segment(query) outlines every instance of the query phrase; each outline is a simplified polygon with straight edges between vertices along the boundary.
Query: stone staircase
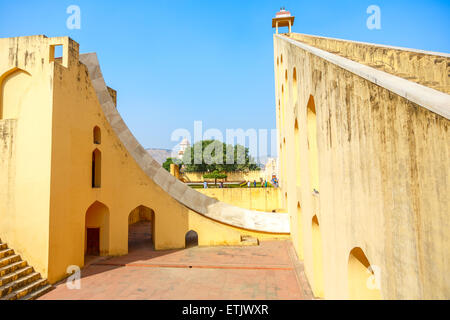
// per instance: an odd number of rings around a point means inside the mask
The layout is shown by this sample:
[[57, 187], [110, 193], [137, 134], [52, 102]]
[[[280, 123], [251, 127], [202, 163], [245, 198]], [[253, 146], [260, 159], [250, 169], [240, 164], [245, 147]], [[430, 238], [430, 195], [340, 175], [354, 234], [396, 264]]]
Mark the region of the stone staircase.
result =
[[259, 244], [259, 240], [257, 238], [250, 236], [244, 235], [246, 236], [241, 236], [241, 246], [258, 246]]
[[29, 266], [26, 261], [23, 261], [19, 255], [15, 254], [14, 250], [8, 248], [7, 244], [2, 242], [0, 238], [0, 300], [34, 300], [53, 289], [46, 279], [42, 279], [40, 274], [34, 271], [33, 267]]

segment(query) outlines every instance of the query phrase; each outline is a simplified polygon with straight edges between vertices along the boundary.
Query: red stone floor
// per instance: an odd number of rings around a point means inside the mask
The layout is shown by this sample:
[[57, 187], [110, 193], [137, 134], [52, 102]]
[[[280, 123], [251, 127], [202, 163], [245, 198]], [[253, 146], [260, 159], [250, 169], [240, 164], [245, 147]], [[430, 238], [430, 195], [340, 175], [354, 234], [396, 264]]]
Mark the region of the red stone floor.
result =
[[261, 241], [259, 246], [233, 247], [191, 247], [187, 249], [179, 250], [154, 251], [151, 242], [150, 228], [144, 222], [130, 227], [129, 254], [121, 257], [95, 258], [89, 257], [87, 265], [81, 272], [81, 289], [70, 290], [64, 281], [56, 285], [56, 289], [40, 298], [46, 300], [126, 300], [130, 299], [137, 300], [250, 300], [289, 300], [312, 299], [312, 294], [304, 273], [302, 263], [297, 260], [291, 241]]

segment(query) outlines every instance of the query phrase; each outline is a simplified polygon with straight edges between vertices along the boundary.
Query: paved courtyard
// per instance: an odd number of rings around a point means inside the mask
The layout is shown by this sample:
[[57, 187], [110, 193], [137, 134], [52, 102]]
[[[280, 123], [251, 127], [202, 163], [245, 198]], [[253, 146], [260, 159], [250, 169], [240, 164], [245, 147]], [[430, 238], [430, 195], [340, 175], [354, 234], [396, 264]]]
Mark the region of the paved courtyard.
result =
[[69, 290], [64, 282], [57, 285], [56, 289], [40, 298], [48, 300], [67, 300], [131, 299], [142, 300], [150, 299], [179, 300], [185, 299], [192, 300], [245, 300], [284, 299], [289, 300], [312, 299], [311, 291], [303, 272], [303, 265], [296, 260], [294, 249], [290, 241], [262, 241], [259, 246], [237, 247], [192, 247], [182, 250], [154, 251], [151, 244], [151, 236], [144, 239], [140, 227], [130, 234], [130, 252], [127, 256], [104, 258], [90, 258], [86, 266], [82, 271], [81, 290]]

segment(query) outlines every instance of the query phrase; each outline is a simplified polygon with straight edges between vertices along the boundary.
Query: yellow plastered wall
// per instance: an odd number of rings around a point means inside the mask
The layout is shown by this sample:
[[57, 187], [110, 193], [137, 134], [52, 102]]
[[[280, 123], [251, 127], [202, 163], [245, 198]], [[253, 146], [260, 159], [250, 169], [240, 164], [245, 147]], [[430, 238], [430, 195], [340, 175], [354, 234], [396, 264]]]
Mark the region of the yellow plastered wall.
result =
[[0, 39], [0, 111], [0, 169], [0, 238], [38, 270], [46, 274], [48, 269], [49, 250], [48, 246], [49, 236], [49, 204], [51, 163], [52, 99], [53, 65], [48, 62], [49, 50], [48, 46], [41, 46], [42, 37], [26, 37], [20, 38]]
[[[189, 210], [173, 199], [150, 179], [146, 175], [127, 151], [113, 131], [104, 115], [92, 86], [85, 66], [77, 61], [77, 55], [69, 56], [69, 68], [59, 65], [55, 65], [57, 77], [54, 82], [53, 129], [52, 142], [52, 166], [50, 206], [49, 279], [52, 282], [65, 276], [65, 271], [68, 265], [84, 266], [85, 221], [88, 208], [97, 201], [109, 209], [109, 231], [100, 242], [109, 241], [108, 252], [101, 252], [106, 255], [122, 255], [128, 253], [128, 229], [130, 213], [140, 206], [144, 206], [154, 211], [155, 228], [154, 241], [156, 250], [180, 248], [184, 248], [184, 235], [188, 230], [188, 214]], [[92, 154], [95, 149], [101, 152], [101, 182], [99, 188], [92, 188]], [[101, 143], [94, 143], [93, 135], [95, 126], [99, 128], [101, 135]]]
[[375, 275], [376, 270], [372, 270], [371, 265], [361, 248], [355, 248], [350, 252], [348, 264], [348, 275], [349, 297], [350, 299], [367, 300], [377, 300], [381, 299], [381, 292]]
[[[377, 276], [348, 261], [351, 250], [360, 247], [374, 271], [379, 270], [379, 296], [383, 299], [448, 299], [450, 295], [450, 274], [446, 271], [450, 261], [450, 239], [445, 236], [449, 225], [450, 200], [448, 196], [450, 173], [448, 162], [450, 155], [449, 120], [436, 114], [300, 48], [274, 35], [274, 59], [277, 112], [277, 126], [279, 130], [279, 154], [281, 165], [282, 194], [287, 194], [287, 208], [291, 218], [292, 241], [299, 257], [303, 257], [307, 277], [312, 287], [317, 287], [317, 254], [322, 257], [323, 270], [323, 297], [327, 299], [366, 298], [366, 293], [351, 289], [357, 278], [348, 275], [363, 270], [366, 282]], [[285, 120], [281, 109], [284, 88], [297, 92], [297, 104], [292, 94], [286, 97]], [[312, 156], [307, 140], [314, 140], [314, 135], [317, 142], [317, 162]], [[315, 106], [315, 134], [313, 117], [308, 117], [308, 108], [313, 98]], [[410, 53], [398, 55], [402, 68], [406, 66]], [[396, 56], [396, 49], [382, 48], [387, 56]], [[346, 56], [352, 57], [352, 45], [345, 45]], [[313, 229], [312, 219], [316, 215], [320, 229]], [[427, 68], [410, 66], [419, 74]], [[296, 182], [296, 174], [299, 169], [301, 178], [300, 187]], [[295, 137], [295, 119], [298, 123], [298, 138]], [[318, 249], [319, 238], [322, 245], [322, 255]], [[320, 288], [315, 290], [316, 296], [322, 296]], [[295, 163], [297, 149], [299, 153], [299, 163]], [[311, 191], [318, 186], [319, 195]], [[440, 62], [431, 68], [442, 68]], [[356, 49], [356, 57], [364, 50]], [[419, 80], [427, 75], [417, 74]], [[294, 67], [297, 80], [293, 81]], [[317, 163], [317, 174], [312, 169]], [[286, 169], [282, 164], [287, 158]], [[415, 64], [415, 58], [408, 63]]]

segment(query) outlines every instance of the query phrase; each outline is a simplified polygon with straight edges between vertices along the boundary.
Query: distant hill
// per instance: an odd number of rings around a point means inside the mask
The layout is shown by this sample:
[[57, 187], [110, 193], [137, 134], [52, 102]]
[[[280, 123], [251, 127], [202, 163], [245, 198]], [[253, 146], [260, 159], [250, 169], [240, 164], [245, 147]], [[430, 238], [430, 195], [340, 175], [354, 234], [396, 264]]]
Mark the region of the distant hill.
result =
[[159, 149], [151, 148], [146, 150], [155, 160], [156, 161], [161, 165], [167, 160], [165, 159], [172, 157], [171, 152], [172, 154], [172, 150], [166, 149]]

